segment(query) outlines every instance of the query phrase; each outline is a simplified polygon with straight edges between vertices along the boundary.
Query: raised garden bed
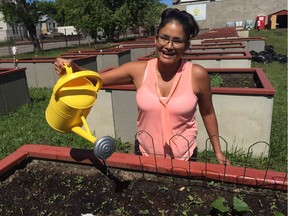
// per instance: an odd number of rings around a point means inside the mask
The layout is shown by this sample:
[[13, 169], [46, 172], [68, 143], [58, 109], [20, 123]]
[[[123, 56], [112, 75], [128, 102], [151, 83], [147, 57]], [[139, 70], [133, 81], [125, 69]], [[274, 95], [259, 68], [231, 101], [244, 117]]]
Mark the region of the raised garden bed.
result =
[[214, 52], [237, 51], [244, 51], [245, 49], [245, 45], [219, 45], [215, 44], [217, 45], [201, 45], [203, 46], [196, 45], [192, 45], [189, 49], [184, 52], [188, 54], [190, 53], [196, 52]]
[[203, 44], [215, 43], [232, 42], [243, 42], [246, 47], [246, 50], [250, 51], [253, 50], [258, 51], [256, 52], [264, 51], [265, 45], [265, 38], [261, 37], [238, 37], [240, 38], [236, 38], [216, 39], [205, 39], [200, 42]]
[[[193, 63], [198, 64], [206, 68], [251, 68], [251, 64], [252, 56], [248, 51], [215, 51], [195, 52], [194, 53], [193, 48], [191, 52], [187, 51], [182, 58]], [[155, 52], [151, 52], [151, 53], [145, 56], [138, 58], [139, 61], [148, 60], [155, 58], [156, 55]]]
[[[207, 70], [212, 80], [214, 75], [222, 80], [221, 86], [212, 86], [212, 94], [214, 106], [218, 119], [219, 128], [221, 137], [225, 139], [227, 143], [223, 142], [222, 148], [232, 152], [236, 149], [247, 153], [248, 149], [255, 143], [259, 141], [263, 141], [252, 148], [254, 156], [267, 156], [269, 151], [269, 146], [264, 143], [270, 143], [271, 124], [272, 120], [273, 100], [275, 90], [265, 75], [264, 71], [260, 68], [208, 68]], [[135, 99], [135, 90], [133, 85], [124, 85], [119, 86], [112, 86], [106, 87], [100, 90], [98, 100], [92, 109], [88, 117], [89, 124], [92, 125], [92, 130], [97, 132], [97, 136], [105, 136], [105, 133], [115, 137], [121, 137], [123, 142], [127, 142], [134, 143], [137, 130], [136, 126], [137, 118], [137, 107]], [[207, 134], [199, 113], [197, 113], [198, 127], [198, 138], [197, 142], [199, 150], [201, 151], [206, 149]]]
[[26, 68], [0, 68], [0, 115], [9, 113], [10, 112], [21, 106], [30, 102], [30, 98], [28, 88], [26, 74], [25, 75]]
[[103, 68], [112, 67], [117, 67], [123, 64], [131, 61], [131, 54], [130, 49], [116, 48], [111, 48], [107, 49], [90, 51], [92, 50], [83, 50], [66, 52], [61, 54], [61, 57], [65, 58], [69, 58], [72, 56], [78, 57], [90, 55], [94, 55], [96, 58], [97, 68], [91, 69], [94, 70], [99, 71], [105, 69]]
[[[224, 208], [233, 215], [272, 215], [276, 213], [284, 215], [287, 208], [287, 173], [259, 170], [240, 167], [226, 166], [205, 163], [189, 162], [182, 161], [115, 153], [106, 161], [101, 161], [95, 158], [92, 151], [86, 150], [38, 145], [25, 145], [15, 152], [2, 160], [0, 164], [1, 187], [0, 202], [0, 213], [4, 215], [80, 215], [84, 213], [90, 213], [94, 215], [206, 215], [216, 215]], [[227, 200], [227, 206], [224, 204], [223, 199]]]
[[[55, 72], [54, 63], [57, 57], [52, 56], [50, 57], [40, 57], [28, 58], [18, 59], [17, 67], [26, 68], [26, 75], [27, 79], [28, 87], [38, 88], [45, 87], [53, 87], [56, 83], [59, 77]], [[97, 69], [96, 63], [95, 56], [70, 56], [80, 66], [94, 71], [96, 67]], [[0, 59], [0, 67], [5, 68], [14, 68], [14, 59]]]

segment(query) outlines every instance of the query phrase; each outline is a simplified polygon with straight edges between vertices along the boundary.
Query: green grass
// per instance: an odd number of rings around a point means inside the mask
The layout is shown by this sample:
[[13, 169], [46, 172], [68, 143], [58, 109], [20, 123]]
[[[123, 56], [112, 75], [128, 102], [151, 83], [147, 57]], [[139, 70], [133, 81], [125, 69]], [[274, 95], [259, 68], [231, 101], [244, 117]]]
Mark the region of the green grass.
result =
[[75, 147], [84, 148], [93, 148], [93, 144], [85, 140], [74, 134], [64, 134], [54, 131], [46, 122], [45, 115], [45, 111], [49, 101], [51, 94], [51, 89], [44, 88], [42, 89], [30, 89], [30, 97], [32, 98], [32, 102], [19, 108], [18, 110], [12, 113], [0, 117], [0, 158], [4, 157], [11, 153], [24, 144], [41, 144], [63, 146]]
[[[252, 67], [261, 67], [265, 73], [272, 85], [275, 89], [276, 93], [274, 96], [274, 103], [272, 119], [271, 137], [270, 141], [271, 151], [271, 159], [275, 167], [279, 167], [278, 169], [287, 171], [287, 64], [283, 64], [276, 61], [269, 64], [263, 64], [256, 62], [252, 62]], [[276, 29], [278, 30], [251, 31], [249, 36], [260, 36], [265, 38], [266, 45], [274, 45], [274, 51], [278, 54], [282, 54], [287, 55], [287, 29]]]
[[[61, 133], [54, 130], [50, 127], [46, 121], [45, 115], [45, 111], [48, 105], [53, 90], [49, 88], [31, 88], [29, 92], [32, 102], [21, 107], [14, 112], [6, 115], [0, 116], [0, 159], [1, 159], [13, 152], [23, 144], [41, 144], [55, 146], [61, 146], [86, 149], [93, 149], [94, 144], [73, 133]], [[128, 152], [130, 147], [127, 143], [123, 143], [119, 137], [116, 141], [117, 151]]]
[[[46, 123], [45, 116], [45, 111], [50, 99], [52, 89], [44, 88], [42, 89], [30, 89], [30, 95], [32, 102], [21, 107], [16, 111], [6, 115], [0, 116], [0, 159], [1, 159], [13, 152], [22, 145], [29, 143], [41, 144], [89, 149], [93, 148], [93, 144], [87, 141], [75, 134], [63, 134], [55, 131]], [[287, 171], [287, 65], [277, 62], [273, 62], [269, 64], [264, 64], [253, 62], [251, 67], [262, 67], [271, 83], [276, 90], [274, 100], [273, 117], [272, 121], [271, 140], [270, 144], [271, 148], [270, 168], [274, 170]], [[272, 31], [251, 31], [249, 36], [261, 36], [266, 38], [266, 44], [275, 46], [276, 53], [287, 54], [287, 30], [278, 30]], [[237, 160], [237, 164], [249, 163], [253, 167], [265, 169], [267, 164], [267, 159], [263, 160], [259, 160], [252, 158], [246, 159], [246, 155], [240, 152], [229, 154], [232, 163]], [[118, 146], [117, 150], [126, 152], [129, 147], [126, 143], [122, 143], [120, 138], [116, 138]], [[59, 50], [48, 52], [44, 54], [54, 55], [58, 55]], [[203, 154], [199, 153], [200, 160], [205, 160]], [[259, 141], [262, 139], [259, 136]]]

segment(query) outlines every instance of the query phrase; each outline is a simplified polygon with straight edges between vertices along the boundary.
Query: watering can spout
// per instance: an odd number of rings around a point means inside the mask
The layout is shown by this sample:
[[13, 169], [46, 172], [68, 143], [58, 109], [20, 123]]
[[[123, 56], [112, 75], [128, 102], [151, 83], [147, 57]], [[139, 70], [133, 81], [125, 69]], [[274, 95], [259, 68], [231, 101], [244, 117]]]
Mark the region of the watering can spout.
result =
[[106, 159], [112, 155], [115, 151], [116, 148], [115, 139], [109, 136], [103, 136], [102, 138], [98, 139], [93, 136], [84, 117], [82, 116], [81, 118], [83, 122], [83, 124], [86, 130], [85, 130], [81, 127], [77, 126], [72, 128], [71, 130], [75, 133], [79, 135], [89, 141], [93, 143], [94, 143], [94, 151], [93, 151], [95, 156], [101, 159]]
[[[67, 75], [62, 76], [54, 86], [52, 95], [45, 113], [45, 116], [48, 123], [52, 128], [60, 132], [67, 133], [73, 132], [95, 144], [94, 153], [96, 157], [103, 159], [108, 158], [115, 150], [115, 140], [111, 137], [107, 136], [97, 139], [92, 134], [85, 119], [88, 115], [97, 98], [97, 93], [102, 85], [102, 80], [98, 73], [93, 71], [84, 71], [73, 73], [71, 67], [64, 66], [66, 67]], [[96, 80], [98, 81], [94, 84], [89, 80]], [[85, 129], [82, 128], [83, 125]]]

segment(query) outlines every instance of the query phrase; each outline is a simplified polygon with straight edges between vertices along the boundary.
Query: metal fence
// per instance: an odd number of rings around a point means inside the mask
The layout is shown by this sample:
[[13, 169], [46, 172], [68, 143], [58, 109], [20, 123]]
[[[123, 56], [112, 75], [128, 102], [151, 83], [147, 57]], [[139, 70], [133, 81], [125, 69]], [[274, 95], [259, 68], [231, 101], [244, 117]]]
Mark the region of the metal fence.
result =
[[[236, 167], [237, 177], [232, 181], [237, 184], [247, 184], [250, 180], [254, 186], [261, 187], [267, 187], [287, 189], [287, 172], [274, 172], [273, 169], [271, 157], [271, 152], [270, 152], [264, 156], [259, 156], [259, 154], [253, 155], [253, 149], [267, 147], [266, 149], [270, 149], [269, 143], [262, 141], [255, 142], [247, 149], [237, 156], [230, 157], [231, 153], [228, 153], [228, 144], [223, 137], [219, 137], [222, 147], [223, 152], [226, 154], [226, 158], [231, 161], [231, 166]], [[156, 174], [160, 174], [161, 170], [162, 162], [158, 162], [160, 158], [167, 158], [170, 162], [169, 167], [170, 171], [169, 171], [172, 176], [177, 176], [177, 173], [185, 174], [189, 178], [201, 178], [208, 181], [215, 180], [215, 181], [224, 182], [231, 180], [230, 166], [224, 165], [219, 165], [213, 153], [210, 141], [211, 138], [206, 140], [206, 148], [198, 159], [199, 153], [194, 154], [194, 153], [185, 158], [178, 158], [181, 161], [186, 161], [188, 166], [178, 166], [177, 163], [179, 160], [174, 160], [174, 158], [166, 155], [157, 155], [155, 151], [155, 145], [152, 136], [145, 131], [140, 131], [134, 136], [136, 141], [140, 134], [144, 134], [150, 139], [149, 141], [153, 146], [149, 154], [150, 158], [149, 166], [152, 166]], [[146, 157], [142, 157], [148, 152], [141, 152], [136, 146], [135, 153], [138, 157], [139, 163], [141, 168], [141, 172], [145, 172], [147, 164]], [[188, 140], [181, 135], [174, 135], [169, 141], [169, 146], [171, 149], [171, 144], [175, 137], [179, 137], [187, 143], [187, 149], [192, 147]], [[193, 170], [196, 162], [201, 168], [201, 172]], [[138, 141], [137, 145], [142, 146]], [[253, 172], [257, 173], [259, 171], [255, 176]], [[216, 166], [222, 166], [220, 168]]]

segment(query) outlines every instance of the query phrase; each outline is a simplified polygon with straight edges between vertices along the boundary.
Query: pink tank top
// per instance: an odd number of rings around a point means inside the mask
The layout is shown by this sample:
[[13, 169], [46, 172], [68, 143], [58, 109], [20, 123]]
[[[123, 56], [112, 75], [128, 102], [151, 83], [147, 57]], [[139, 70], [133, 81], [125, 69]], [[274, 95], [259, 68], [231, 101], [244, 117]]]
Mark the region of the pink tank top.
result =
[[176, 158], [182, 160], [187, 160], [191, 157], [196, 146], [197, 129], [196, 114], [197, 98], [193, 91], [191, 78], [192, 64], [193, 63], [182, 60], [181, 64], [175, 76], [172, 88], [167, 98], [162, 98], [158, 89], [156, 72], [157, 58], [148, 61], [144, 76], [143, 82], [136, 94], [136, 99], [139, 111], [138, 114], [137, 125], [138, 129], [137, 138], [140, 144], [139, 147], [143, 155], [166, 157]]

